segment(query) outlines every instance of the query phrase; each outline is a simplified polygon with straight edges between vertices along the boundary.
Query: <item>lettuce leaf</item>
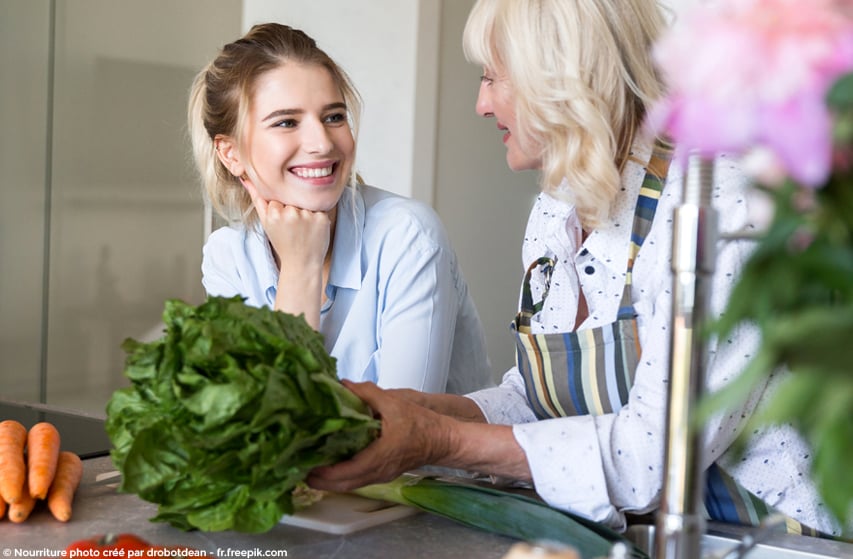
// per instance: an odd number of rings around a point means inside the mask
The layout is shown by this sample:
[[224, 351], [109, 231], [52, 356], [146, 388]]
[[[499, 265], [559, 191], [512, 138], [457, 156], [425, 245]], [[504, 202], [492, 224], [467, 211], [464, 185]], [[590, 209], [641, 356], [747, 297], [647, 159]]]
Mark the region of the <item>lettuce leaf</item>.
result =
[[308, 326], [302, 317], [245, 305], [241, 298], [211, 297], [197, 308], [178, 300], [166, 301], [163, 318], [166, 328], [163, 338], [147, 344], [129, 338], [121, 345], [127, 354], [124, 372], [132, 386], [114, 392], [107, 406], [107, 432], [112, 443], [111, 459], [122, 475], [121, 491], [131, 493], [158, 505], [158, 514], [151, 520], [166, 522], [183, 530], [262, 532], [272, 529], [283, 515], [293, 513], [292, 492], [314, 467], [341, 461], [368, 445], [378, 433], [379, 424], [365, 404], [337, 381], [335, 360], [326, 352], [321, 335]]

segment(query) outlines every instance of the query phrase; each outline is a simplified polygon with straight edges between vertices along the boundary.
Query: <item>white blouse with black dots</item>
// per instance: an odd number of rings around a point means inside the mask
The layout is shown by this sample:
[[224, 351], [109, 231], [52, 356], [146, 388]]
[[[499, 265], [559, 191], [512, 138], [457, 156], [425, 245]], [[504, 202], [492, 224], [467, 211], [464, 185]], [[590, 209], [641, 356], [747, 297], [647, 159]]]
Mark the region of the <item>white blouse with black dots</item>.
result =
[[[678, 161], [673, 161], [651, 230], [637, 258], [634, 269], [632, 291], [643, 351], [628, 404], [617, 413], [537, 421], [526, 399], [522, 378], [515, 366], [506, 373], [501, 386], [469, 394], [491, 423], [513, 425], [514, 436], [527, 457], [537, 493], [551, 505], [624, 529], [626, 513], [648, 513], [657, 507], [662, 486], [664, 441], [671, 316], [671, 268], [672, 216], [682, 197], [682, 171]], [[534, 333], [573, 331], [580, 288], [584, 292], [590, 315], [578, 328], [593, 328], [615, 320], [623, 288], [635, 205], [646, 169], [631, 161], [623, 172], [623, 189], [609, 222], [591, 232], [584, 242], [573, 206], [541, 193], [530, 214], [523, 245], [523, 270], [537, 257], [548, 255], [557, 260], [546, 305], [530, 324]], [[811, 527], [834, 535], [841, 532], [823, 506], [809, 477], [809, 449], [790, 427], [766, 428], [756, 433], [743, 456], [729, 450], [745, 421], [766, 399], [780, 379], [772, 377], [767, 386], [760, 386], [743, 405], [714, 419], [706, 426], [705, 463], [719, 462], [739, 483], [771, 505]], [[746, 192], [749, 184], [734, 161], [722, 156], [716, 161], [713, 203], [719, 213], [719, 230], [731, 233], [749, 227]], [[709, 344], [708, 386], [716, 389], [737, 376], [754, 354], [759, 338], [756, 330], [744, 326], [727, 339]], [[719, 242], [711, 303], [713, 315], [719, 314], [752, 244], [746, 241]], [[540, 275], [532, 278], [533, 302], [540, 300], [543, 287]], [[649, 146], [636, 146], [634, 155], [643, 162], [648, 158]]]

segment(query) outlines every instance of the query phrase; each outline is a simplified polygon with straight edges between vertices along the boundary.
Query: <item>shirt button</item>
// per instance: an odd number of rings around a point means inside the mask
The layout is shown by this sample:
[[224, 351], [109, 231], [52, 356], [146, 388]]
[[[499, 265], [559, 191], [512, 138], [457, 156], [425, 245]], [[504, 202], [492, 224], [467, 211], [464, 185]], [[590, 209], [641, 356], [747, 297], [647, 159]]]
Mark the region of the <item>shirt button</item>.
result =
[[584, 269], [584, 270], [587, 275], [591, 275], [595, 272], [595, 268], [592, 266], [586, 266]]

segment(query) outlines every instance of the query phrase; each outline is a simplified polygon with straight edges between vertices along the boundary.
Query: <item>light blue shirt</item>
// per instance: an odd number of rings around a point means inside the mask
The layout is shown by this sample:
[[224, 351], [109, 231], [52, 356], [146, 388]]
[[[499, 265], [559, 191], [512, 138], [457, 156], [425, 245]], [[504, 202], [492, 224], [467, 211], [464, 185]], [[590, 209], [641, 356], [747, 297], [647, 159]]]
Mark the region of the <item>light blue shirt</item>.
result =
[[[338, 204], [336, 228], [326, 295], [328, 300], [321, 309], [320, 326], [328, 352], [337, 359], [338, 377], [357, 381], [373, 381], [385, 388], [411, 388], [428, 392], [466, 393], [493, 384], [482, 325], [443, 225], [433, 210], [420, 202], [361, 184], [356, 191], [347, 188]], [[245, 296], [247, 305], [274, 307], [279, 273], [266, 236], [259, 224], [252, 231], [239, 224], [214, 230], [203, 249], [203, 284], [209, 296]]]

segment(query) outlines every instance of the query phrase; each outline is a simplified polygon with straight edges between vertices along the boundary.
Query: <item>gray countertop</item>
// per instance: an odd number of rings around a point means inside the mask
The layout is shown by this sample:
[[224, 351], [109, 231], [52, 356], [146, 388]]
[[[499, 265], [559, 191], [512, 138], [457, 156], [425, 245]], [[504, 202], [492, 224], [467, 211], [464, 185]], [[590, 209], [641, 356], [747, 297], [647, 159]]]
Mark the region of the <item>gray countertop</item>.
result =
[[[103, 431], [103, 419], [59, 410], [49, 406], [11, 402], [0, 399], [0, 419], [17, 419], [28, 426], [37, 421], [54, 421], [63, 433], [63, 446], [85, 457], [83, 478], [74, 501], [72, 519], [65, 524], [55, 520], [42, 501], [24, 524], [14, 524], [6, 518], [0, 520], [0, 559], [58, 557], [70, 543], [104, 534], [133, 533], [155, 545], [185, 545], [224, 559], [235, 557], [246, 559], [262, 559], [266, 557], [364, 559], [502, 559], [516, 540], [468, 527], [441, 517], [422, 512], [343, 536], [281, 524], [264, 534], [184, 532], [168, 525], [149, 521], [156, 513], [156, 506], [130, 494], [119, 494], [117, 473], [109, 457], [104, 456], [110, 445]], [[853, 558], [853, 544], [782, 534], [771, 534], [756, 548], [754, 557], [812, 559]], [[745, 535], [747, 529], [712, 523], [704, 540], [729, 550]], [[649, 520], [639, 518], [632, 539], [643, 547], [653, 540], [653, 526], [643, 525]]]
[[156, 545], [187, 545], [225, 559], [229, 556], [306, 558], [387, 559], [399, 558], [414, 559], [475, 559], [502, 558], [516, 541], [465, 526], [431, 514], [420, 513], [385, 524], [343, 536], [283, 525], [263, 534], [184, 532], [163, 523], [152, 523], [148, 519], [156, 514], [156, 506], [133, 495], [118, 493], [116, 478], [96, 482], [96, 476], [115, 470], [109, 458], [101, 457], [84, 460], [84, 476], [75, 498], [72, 519], [66, 523], [56, 522], [42, 502], [25, 523], [15, 524], [6, 519], [0, 520], [0, 554], [3, 558], [57, 556], [70, 542], [106, 533], [134, 533]]

